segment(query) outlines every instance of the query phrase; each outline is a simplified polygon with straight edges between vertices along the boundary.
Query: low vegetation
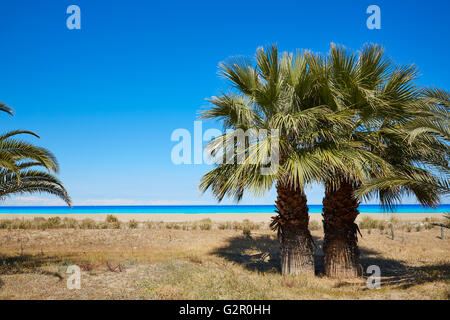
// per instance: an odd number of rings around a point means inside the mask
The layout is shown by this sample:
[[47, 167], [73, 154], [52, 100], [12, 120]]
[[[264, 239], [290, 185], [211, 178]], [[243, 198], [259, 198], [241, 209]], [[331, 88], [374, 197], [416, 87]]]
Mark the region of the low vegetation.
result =
[[[133, 219], [130, 220], [126, 223], [119, 221], [117, 217], [113, 215], [108, 215], [104, 221], [98, 221], [88, 218], [81, 220], [65, 217], [61, 219], [60, 217], [49, 217], [51, 218], [36, 217], [32, 219], [0, 219], [0, 229], [36, 229], [40, 230], [53, 229], [135, 229], [139, 228], [154, 229], [196, 230], [209, 230], [213, 229], [226, 230], [249, 230], [251, 231], [268, 228], [268, 224], [262, 223], [256, 223], [246, 219], [241, 222], [236, 221], [218, 222], [214, 222], [209, 219], [205, 219], [189, 222], [165, 222], [153, 221], [139, 222]], [[318, 222], [310, 224], [314, 227], [314, 230], [318, 229]]]
[[413, 222], [408, 221], [404, 221], [394, 218], [387, 220], [377, 220], [367, 216], [362, 218], [358, 224], [359, 228], [362, 230], [366, 229], [369, 233], [373, 230], [378, 230], [382, 233], [388, 233], [392, 232], [391, 225], [394, 230], [399, 230], [403, 231], [410, 232], [414, 231], [419, 232], [423, 230], [428, 230], [439, 225], [449, 225], [448, 219], [430, 218], [426, 218], [421, 221]]
[[[406, 222], [394, 221], [396, 236], [394, 241], [387, 233], [390, 229], [387, 221], [383, 233], [369, 220], [361, 221], [362, 236], [359, 241], [361, 252], [361, 261], [364, 271], [370, 265], [379, 265], [382, 273], [381, 290], [368, 290], [366, 284], [367, 274], [355, 280], [333, 280], [324, 276], [321, 223], [317, 223], [320, 229], [311, 231], [315, 243], [316, 277], [292, 276], [283, 276], [279, 267], [280, 262], [279, 244], [275, 233], [265, 225], [248, 221], [236, 222], [218, 222], [207, 220], [180, 223], [144, 222], [123, 222], [109, 218], [108, 222], [62, 219], [11, 220], [10, 228], [0, 230], [0, 299], [278, 299], [450, 299], [450, 239], [440, 239], [440, 228], [435, 227], [428, 229], [423, 225], [418, 233], [414, 226], [432, 221], [408, 222], [413, 227], [410, 233], [402, 227]], [[82, 269], [82, 286], [80, 290], [70, 290], [66, 289], [67, 267], [74, 264]], [[11, 228], [20, 225], [19, 220], [29, 229]], [[46, 229], [35, 228], [44, 225]], [[311, 227], [317, 226], [312, 220]], [[118, 222], [121, 228], [115, 229]]]
[[[40, 230], [53, 229], [155, 229], [194, 230], [238, 230], [246, 234], [259, 230], [266, 230], [270, 226], [266, 223], [258, 222], [253, 222], [247, 219], [240, 222], [236, 221], [215, 222], [210, 219], [204, 219], [196, 221], [174, 222], [152, 221], [141, 222], [131, 219], [127, 223], [121, 222], [115, 215], [108, 215], [104, 221], [98, 221], [88, 218], [80, 220], [66, 217], [62, 218], [58, 217], [42, 218], [44, 217], [36, 217], [32, 219], [0, 219], [0, 229], [36, 229]], [[416, 231], [428, 230], [439, 225], [450, 226], [450, 219], [426, 218], [421, 221], [415, 222], [402, 221], [395, 218], [388, 220], [378, 220], [366, 216], [359, 221], [358, 225], [361, 230], [378, 230], [381, 232], [390, 232], [391, 224], [395, 230], [400, 230], [409, 232]], [[312, 219], [309, 223], [309, 230], [314, 231], [322, 229], [322, 223]]]

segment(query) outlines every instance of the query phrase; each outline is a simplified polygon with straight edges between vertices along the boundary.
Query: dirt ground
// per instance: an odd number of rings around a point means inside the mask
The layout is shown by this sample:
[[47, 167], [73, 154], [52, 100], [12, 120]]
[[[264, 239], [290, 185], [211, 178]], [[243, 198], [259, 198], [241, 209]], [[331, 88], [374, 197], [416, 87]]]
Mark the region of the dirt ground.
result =
[[[282, 276], [279, 269], [279, 245], [274, 233], [267, 229], [252, 231], [250, 238], [240, 230], [179, 230], [163, 228], [157, 229], [98, 229], [92, 230], [70, 229], [27, 230], [0, 229], [0, 299], [450, 299], [450, 239], [441, 239], [441, 231], [437, 226], [428, 230], [395, 230], [395, 241], [386, 230], [363, 230], [359, 242], [361, 253], [361, 263], [364, 270], [372, 264], [380, 267], [382, 276], [381, 289], [369, 290], [366, 284], [368, 274], [357, 280], [332, 280], [323, 276], [322, 230], [312, 231], [316, 246], [316, 277]], [[69, 265], [78, 265], [81, 269], [81, 290], [70, 290], [66, 287], [69, 275], [66, 271]]]

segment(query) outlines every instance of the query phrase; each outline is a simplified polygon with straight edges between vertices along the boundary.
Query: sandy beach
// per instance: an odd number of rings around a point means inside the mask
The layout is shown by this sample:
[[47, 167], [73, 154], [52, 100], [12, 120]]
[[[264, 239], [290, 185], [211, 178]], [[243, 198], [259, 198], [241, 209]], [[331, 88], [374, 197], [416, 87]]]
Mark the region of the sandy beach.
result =
[[[246, 219], [255, 222], [270, 222], [275, 213], [226, 213], [204, 214], [182, 214], [178, 213], [170, 214], [165, 213], [161, 214], [156, 213], [154, 214], [128, 214], [124, 213], [116, 214], [112, 214], [117, 217], [120, 221], [126, 222], [133, 219], [140, 222], [145, 221], [181, 222], [186, 221], [194, 221], [208, 218], [214, 221], [220, 222], [229, 221], [242, 221]], [[378, 213], [362, 213], [358, 216], [357, 221], [367, 216], [379, 220], [385, 220], [394, 217], [397, 219], [405, 221], [420, 221], [426, 218], [442, 218], [444, 213], [396, 213], [392, 214]], [[100, 214], [0, 214], [0, 219], [32, 219], [35, 217], [42, 217], [46, 218], [58, 216], [62, 218], [67, 217], [78, 219], [84, 219], [89, 218], [98, 221], [104, 221], [107, 214]], [[322, 217], [320, 213], [310, 213], [310, 221], [321, 221]]]

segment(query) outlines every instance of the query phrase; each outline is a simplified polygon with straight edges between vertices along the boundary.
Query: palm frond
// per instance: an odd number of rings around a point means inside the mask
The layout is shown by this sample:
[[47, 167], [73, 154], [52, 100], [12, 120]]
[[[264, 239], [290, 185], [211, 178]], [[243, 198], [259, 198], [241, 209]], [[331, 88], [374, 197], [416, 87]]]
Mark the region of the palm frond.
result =
[[5, 104], [0, 102], [0, 111], [6, 112], [7, 113], [11, 115], [15, 114], [14, 113], [12, 108]]
[[[15, 194], [36, 193], [46, 193], [54, 195], [62, 199], [71, 207], [71, 200], [69, 195], [60, 180], [59, 180], [53, 175], [43, 171], [28, 169], [19, 171], [20, 180], [17, 174], [5, 169], [0, 169], [0, 198], [3, 199]], [[20, 183], [16, 183], [19, 179]]]

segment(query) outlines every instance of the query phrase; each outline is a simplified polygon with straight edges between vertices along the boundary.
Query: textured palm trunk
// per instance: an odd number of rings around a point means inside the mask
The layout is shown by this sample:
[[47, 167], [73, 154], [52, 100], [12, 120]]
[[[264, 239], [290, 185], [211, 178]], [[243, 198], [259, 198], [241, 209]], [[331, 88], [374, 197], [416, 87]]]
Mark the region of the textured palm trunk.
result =
[[359, 213], [358, 208], [359, 204], [357, 200], [353, 195], [353, 188], [351, 184], [342, 180], [338, 187], [334, 188], [327, 186], [325, 192], [325, 196], [323, 202], [323, 208], [324, 242], [323, 246], [325, 274], [330, 277], [335, 278], [353, 278], [362, 275], [359, 259], [360, 254], [357, 244], [357, 236], [358, 228], [354, 221]]
[[294, 189], [285, 187], [278, 183], [277, 186], [277, 198], [276, 205], [278, 214], [274, 219], [272, 225], [278, 226], [278, 236], [280, 243], [281, 265], [282, 275], [310, 274], [314, 274], [313, 240], [309, 231], [308, 226], [309, 220], [307, 202], [304, 192], [299, 188]]

